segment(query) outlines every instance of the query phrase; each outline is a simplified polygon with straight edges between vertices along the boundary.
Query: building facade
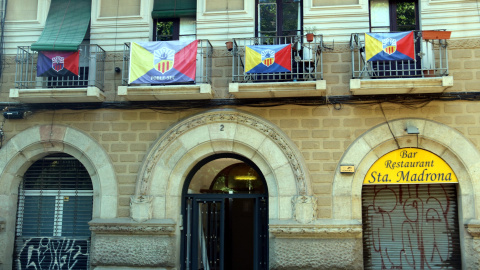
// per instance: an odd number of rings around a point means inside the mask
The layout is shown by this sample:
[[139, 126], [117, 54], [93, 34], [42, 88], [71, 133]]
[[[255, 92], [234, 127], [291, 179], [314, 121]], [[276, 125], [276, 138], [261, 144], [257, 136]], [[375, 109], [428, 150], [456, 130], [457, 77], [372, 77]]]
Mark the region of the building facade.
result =
[[[255, 0], [196, 0], [17, 0], [2, 2], [2, 54], [0, 100], [3, 112], [0, 134], [0, 269], [195, 269], [480, 269], [480, 66], [479, 5], [471, 0]], [[185, 82], [165, 82], [168, 70], [155, 65], [162, 61], [149, 46], [168, 44], [176, 46], [196, 46], [193, 78]], [[260, 55], [270, 49], [285, 70], [272, 70]], [[177, 56], [167, 61], [176, 69], [185, 59]], [[69, 57], [79, 57], [76, 66], [69, 66]], [[148, 60], [137, 65], [140, 54], [147, 55]], [[307, 39], [307, 32], [315, 32], [312, 40]]]

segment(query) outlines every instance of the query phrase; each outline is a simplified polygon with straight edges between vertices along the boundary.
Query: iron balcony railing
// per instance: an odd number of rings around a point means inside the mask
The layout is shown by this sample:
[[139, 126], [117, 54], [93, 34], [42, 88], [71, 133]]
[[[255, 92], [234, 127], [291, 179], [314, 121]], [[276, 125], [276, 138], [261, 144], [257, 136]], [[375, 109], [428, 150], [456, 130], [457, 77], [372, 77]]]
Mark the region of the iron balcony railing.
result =
[[56, 77], [52, 76], [37, 77], [37, 63], [38, 53], [31, 50], [30, 46], [21, 46], [17, 47], [15, 81], [15, 87], [23, 89], [42, 88], [81, 88], [90, 86], [94, 86], [102, 90], [104, 86], [104, 73], [106, 53], [100, 46], [93, 44], [83, 44], [79, 46], [79, 76], [60, 76]]
[[[275, 36], [265, 37], [233, 38], [232, 61], [232, 81], [237, 83], [256, 82], [300, 81], [311, 81], [323, 79], [323, 59], [322, 53], [325, 49], [323, 41], [323, 35], [315, 35], [313, 41], [308, 42], [305, 36], [299, 35], [291, 36]], [[277, 45], [279, 44], [291, 44], [291, 72], [271, 73], [246, 73], [245, 68], [245, 58], [246, 46], [259, 45]]]
[[414, 31], [414, 40], [415, 60], [383, 61], [367, 61], [365, 49], [365, 33], [355, 33], [351, 34], [350, 45], [352, 60], [352, 78], [357, 79], [398, 78], [427, 77], [436, 77], [447, 76], [449, 72], [448, 67], [447, 39], [422, 39], [422, 31]]
[[[212, 64], [213, 47], [209, 40], [204, 40], [200, 39], [198, 42], [196, 60], [196, 69], [195, 84], [211, 84]], [[123, 60], [122, 79], [122, 85], [129, 85], [129, 78], [130, 56], [130, 42], [124, 44]], [[159, 84], [162, 85], [167, 85], [165, 84]], [[171, 84], [176, 84], [175, 82]]]

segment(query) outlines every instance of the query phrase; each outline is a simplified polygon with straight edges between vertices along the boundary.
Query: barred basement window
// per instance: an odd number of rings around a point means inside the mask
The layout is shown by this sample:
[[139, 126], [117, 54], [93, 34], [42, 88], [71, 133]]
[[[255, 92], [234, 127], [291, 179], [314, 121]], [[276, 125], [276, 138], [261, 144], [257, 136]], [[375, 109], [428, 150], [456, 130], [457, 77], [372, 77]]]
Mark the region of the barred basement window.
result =
[[66, 154], [53, 154], [45, 157], [35, 162], [26, 172], [19, 188], [15, 249], [15, 263], [16, 269], [76, 269], [88, 269], [89, 263], [89, 256], [90, 234], [88, 223], [92, 219], [93, 190], [90, 177], [84, 166], [75, 158]]

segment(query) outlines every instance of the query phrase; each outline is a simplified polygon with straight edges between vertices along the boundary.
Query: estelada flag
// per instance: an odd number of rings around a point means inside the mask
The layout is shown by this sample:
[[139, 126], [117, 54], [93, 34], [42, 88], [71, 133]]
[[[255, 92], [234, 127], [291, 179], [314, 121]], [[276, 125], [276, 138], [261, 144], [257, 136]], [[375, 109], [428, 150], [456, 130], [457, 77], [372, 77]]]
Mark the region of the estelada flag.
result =
[[198, 41], [195, 40], [191, 42], [179, 41], [136, 42], [132, 42], [130, 50], [129, 84], [160, 84], [173, 83], [190, 82], [195, 80], [196, 68], [196, 60]]
[[42, 77], [51, 76], [55, 77], [66, 76], [79, 76], [79, 51], [75, 51], [71, 52], [67, 51], [38, 51], [37, 70], [37, 77]]
[[365, 43], [366, 61], [384, 61], [407, 60], [413, 60], [415, 59], [413, 30], [408, 32], [384, 33], [365, 33]]
[[287, 72], [291, 72], [291, 44], [285, 44], [283, 45], [262, 45], [246, 46], [245, 59], [245, 73], [270, 73]]

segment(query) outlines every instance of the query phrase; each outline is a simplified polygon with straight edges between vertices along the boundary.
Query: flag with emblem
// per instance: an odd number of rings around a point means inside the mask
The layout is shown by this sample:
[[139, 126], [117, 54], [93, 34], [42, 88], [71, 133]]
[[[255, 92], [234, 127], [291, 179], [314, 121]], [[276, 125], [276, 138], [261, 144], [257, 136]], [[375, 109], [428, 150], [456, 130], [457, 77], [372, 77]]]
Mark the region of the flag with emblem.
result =
[[193, 82], [195, 79], [196, 70], [197, 40], [189, 42], [181, 41], [136, 42], [132, 42], [130, 50], [129, 84], [165, 84], [172, 83]]
[[365, 52], [367, 61], [384, 61], [407, 60], [415, 60], [414, 37], [413, 31], [408, 32], [384, 33], [365, 33]]
[[79, 51], [38, 51], [37, 68], [37, 77], [45, 77], [78, 76], [79, 74]]
[[268, 73], [291, 72], [291, 44], [285, 44], [281, 45], [262, 45], [246, 46], [245, 59], [245, 73]]

